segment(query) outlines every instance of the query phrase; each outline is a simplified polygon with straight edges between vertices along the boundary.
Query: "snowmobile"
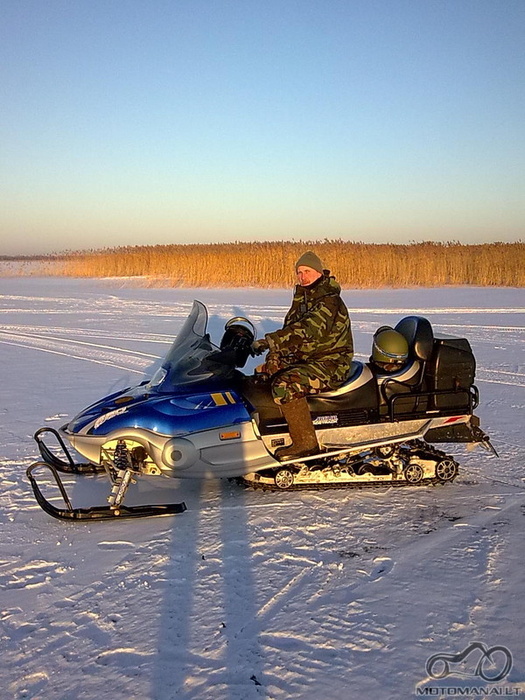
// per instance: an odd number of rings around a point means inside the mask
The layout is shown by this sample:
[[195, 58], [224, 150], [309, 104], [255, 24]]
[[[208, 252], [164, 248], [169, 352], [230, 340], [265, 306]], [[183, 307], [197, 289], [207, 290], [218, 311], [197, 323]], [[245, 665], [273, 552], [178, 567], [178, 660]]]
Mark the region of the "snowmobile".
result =
[[[138, 385], [107, 396], [88, 407], [58, 430], [46, 426], [34, 433], [42, 458], [28, 468], [27, 474], [39, 505], [50, 515], [66, 520], [101, 519], [169, 515], [185, 511], [185, 503], [136, 506], [124, 506], [124, 498], [129, 487], [140, 476], [161, 476], [173, 478], [237, 478], [254, 487], [270, 489], [395, 486], [450, 483], [458, 474], [458, 462], [434, 445], [441, 443], [478, 443], [495, 453], [474, 412], [480, 401], [475, 379], [475, 359], [467, 339], [435, 334], [429, 321], [422, 316], [406, 316], [394, 328], [406, 338], [409, 353], [406, 364], [396, 371], [382, 374], [372, 362], [353, 361], [347, 381], [336, 389], [307, 397], [321, 452], [315, 456], [282, 462], [273, 457], [276, 448], [290, 443], [287, 426], [265, 378], [241, 372], [252, 352], [256, 329], [248, 319], [238, 316], [227, 321], [219, 346], [213, 344], [207, 331], [208, 314], [205, 306], [197, 300], [156, 374]], [[64, 474], [106, 473], [112, 485], [107, 505], [74, 509], [59, 473]], [[56, 486], [65, 505], [59, 507], [46, 498], [38, 482], [37, 473], [47, 469], [47, 481]], [[76, 462], [71, 447], [88, 461]]]

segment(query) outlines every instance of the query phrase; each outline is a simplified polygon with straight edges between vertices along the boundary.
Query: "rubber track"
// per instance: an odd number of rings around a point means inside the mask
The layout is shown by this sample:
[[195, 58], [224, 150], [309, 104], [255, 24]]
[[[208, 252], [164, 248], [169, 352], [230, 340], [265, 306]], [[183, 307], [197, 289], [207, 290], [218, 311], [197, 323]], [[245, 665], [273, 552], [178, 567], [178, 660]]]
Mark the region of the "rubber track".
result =
[[354, 483], [350, 482], [322, 484], [293, 484], [290, 488], [282, 489], [272, 484], [248, 481], [239, 476], [240, 483], [256, 490], [287, 492], [305, 490], [351, 489], [358, 490], [385, 487], [399, 487], [410, 486], [417, 487], [451, 483], [456, 477], [446, 481], [442, 481], [435, 477], [422, 480], [416, 483], [412, 483], [405, 480], [401, 480], [389, 482], [366, 482]]
[[[243, 477], [239, 477], [239, 482], [256, 490], [285, 492], [306, 490], [352, 489], [359, 490], [384, 487], [427, 486], [443, 485], [447, 483], [452, 483], [455, 479], [457, 475], [451, 479], [443, 481], [436, 477], [427, 478], [415, 483], [404, 480], [399, 480], [390, 482], [382, 481], [375, 481], [354, 483], [350, 482], [338, 483], [327, 483], [295, 484], [288, 488], [283, 489], [271, 484], [245, 480]], [[431, 458], [439, 458], [439, 461], [444, 458], [451, 459], [458, 464], [451, 456], [429, 444], [419, 440], [414, 440], [410, 444], [415, 450], [423, 450], [431, 455]]]

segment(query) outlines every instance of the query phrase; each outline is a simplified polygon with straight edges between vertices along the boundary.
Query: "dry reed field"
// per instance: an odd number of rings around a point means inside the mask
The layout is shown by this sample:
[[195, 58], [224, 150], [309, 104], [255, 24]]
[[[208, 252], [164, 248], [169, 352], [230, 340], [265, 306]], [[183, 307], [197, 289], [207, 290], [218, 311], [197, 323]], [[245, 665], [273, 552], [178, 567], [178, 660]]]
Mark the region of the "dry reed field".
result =
[[209, 244], [185, 244], [123, 247], [67, 254], [57, 266], [58, 274], [77, 277], [145, 277], [153, 284], [192, 287], [288, 287], [294, 280], [294, 263], [305, 250], [314, 250], [344, 287], [363, 288], [460, 285], [525, 287], [525, 243], [493, 243], [476, 245], [424, 242], [404, 245], [390, 244], [369, 244], [336, 240], [313, 241], [244, 242]]

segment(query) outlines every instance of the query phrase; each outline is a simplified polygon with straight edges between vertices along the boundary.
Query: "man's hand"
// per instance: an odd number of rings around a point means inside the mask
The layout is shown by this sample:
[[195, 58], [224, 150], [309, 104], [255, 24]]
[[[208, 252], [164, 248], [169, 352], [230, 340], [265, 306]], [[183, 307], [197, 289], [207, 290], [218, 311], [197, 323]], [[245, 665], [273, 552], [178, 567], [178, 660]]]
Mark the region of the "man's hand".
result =
[[254, 373], [254, 380], [255, 384], [264, 384], [270, 380], [270, 375], [268, 372], [266, 363], [263, 363], [255, 368]]
[[251, 346], [251, 350], [254, 357], [262, 354], [269, 349], [269, 344], [266, 338], [262, 338], [254, 341]]

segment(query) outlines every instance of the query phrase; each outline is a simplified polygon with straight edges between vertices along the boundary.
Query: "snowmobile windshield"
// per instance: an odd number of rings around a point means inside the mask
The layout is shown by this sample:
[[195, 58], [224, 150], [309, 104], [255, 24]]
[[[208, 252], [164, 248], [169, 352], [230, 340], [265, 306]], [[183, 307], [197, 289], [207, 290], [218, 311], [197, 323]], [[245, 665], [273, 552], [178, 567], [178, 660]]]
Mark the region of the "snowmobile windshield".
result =
[[147, 385], [147, 389], [161, 393], [167, 393], [176, 391], [178, 387], [186, 389], [188, 385], [215, 379], [225, 379], [231, 376], [232, 368], [224, 364], [214, 361], [214, 357], [219, 353], [219, 348], [213, 345], [207, 332], [208, 313], [205, 306], [200, 301], [194, 301], [191, 311], [160, 367]]

